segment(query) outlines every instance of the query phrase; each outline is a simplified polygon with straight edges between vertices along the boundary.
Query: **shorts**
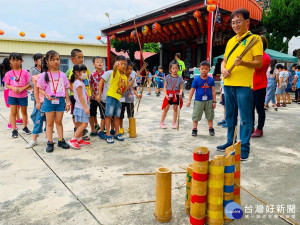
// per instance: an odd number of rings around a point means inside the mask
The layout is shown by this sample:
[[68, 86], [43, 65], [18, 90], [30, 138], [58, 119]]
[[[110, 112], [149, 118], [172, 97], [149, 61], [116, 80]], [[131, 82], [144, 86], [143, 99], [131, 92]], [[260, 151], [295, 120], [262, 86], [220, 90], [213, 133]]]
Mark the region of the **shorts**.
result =
[[147, 88], [150, 88], [151, 87], [152, 81], [148, 81], [150, 82], [147, 82]]
[[117, 99], [109, 96], [108, 95], [106, 99], [105, 116], [110, 117], [115, 117], [113, 116], [120, 117], [121, 111], [121, 104], [118, 99]]
[[80, 109], [75, 107], [74, 110], [73, 114], [74, 116], [75, 122], [88, 123], [89, 121], [89, 119], [90, 115], [86, 114], [83, 109]]
[[223, 92], [222, 97], [221, 105], [225, 106], [225, 94]]
[[[66, 103], [65, 102], [65, 98], [63, 97], [57, 97], [59, 100], [59, 104], [52, 104], [52, 102], [45, 97], [44, 100], [43, 105], [42, 103], [41, 111], [46, 113], [49, 112], [64, 112], [65, 110]], [[51, 97], [54, 98], [54, 96]]]
[[173, 98], [169, 98], [171, 99], [168, 101], [168, 104], [173, 105], [174, 104], [175, 105], [179, 105], [179, 101], [180, 101], [179, 95], [175, 96], [177, 97], [177, 101], [175, 102], [173, 102]]
[[292, 87], [289, 87], [285, 89], [285, 92], [292, 92]]
[[120, 119], [124, 119], [125, 115], [125, 108], [127, 108], [127, 114], [128, 118], [134, 117], [134, 103], [122, 103], [121, 110]]
[[76, 101], [74, 97], [74, 95], [70, 95], [70, 104], [71, 102], [70, 114], [73, 115], [75, 105]]
[[275, 93], [277, 95], [284, 95], [285, 93], [286, 86], [282, 86], [282, 88], [279, 88], [277, 85]]
[[203, 112], [205, 112], [205, 118], [210, 121], [214, 119], [214, 115], [213, 102], [212, 100], [204, 101], [196, 101], [195, 99], [194, 104], [192, 119], [194, 121], [200, 121], [202, 117]]
[[156, 82], [157, 86], [157, 89], [161, 89], [164, 88], [164, 83], [159, 81], [160, 82]]
[[24, 106], [28, 106], [28, 97], [20, 98], [19, 98], [8, 96], [8, 99], [7, 104], [10, 105], [17, 105]]
[[33, 111], [30, 117], [31, 117], [32, 120], [34, 125], [33, 129], [32, 134], [39, 134], [43, 132], [43, 125], [46, 120], [45, 113], [41, 111], [36, 109], [36, 107], [34, 107]]
[[98, 106], [101, 113], [100, 103], [97, 101], [93, 99], [91, 99], [90, 110], [90, 116], [92, 117], [96, 117], [97, 115], [97, 107], [98, 109]]

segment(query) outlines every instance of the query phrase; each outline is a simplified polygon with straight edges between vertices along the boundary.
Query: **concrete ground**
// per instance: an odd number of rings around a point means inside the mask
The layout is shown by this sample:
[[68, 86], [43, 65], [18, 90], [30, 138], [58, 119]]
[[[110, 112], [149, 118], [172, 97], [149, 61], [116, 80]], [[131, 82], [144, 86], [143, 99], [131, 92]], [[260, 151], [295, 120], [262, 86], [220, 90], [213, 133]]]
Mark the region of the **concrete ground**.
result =
[[[96, 137], [91, 138], [92, 145], [81, 150], [65, 150], [55, 147], [55, 151], [50, 154], [45, 152], [44, 133], [38, 138], [39, 145], [31, 149], [24, 149], [31, 136], [22, 134], [16, 139], [11, 139], [11, 131], [6, 129], [9, 113], [9, 109], [4, 106], [3, 91], [0, 92], [0, 144], [0, 167], [1, 171], [0, 182], [0, 224], [71, 224], [144, 225], [161, 224], [154, 219], [155, 203], [148, 203], [114, 207], [110, 205], [142, 201], [155, 200], [155, 176], [123, 176], [124, 173], [154, 172], [157, 167], [168, 167], [175, 171], [182, 171], [178, 166], [185, 166], [192, 161], [192, 152], [196, 147], [203, 146], [210, 148], [210, 158], [221, 153], [214, 150], [217, 145], [225, 143], [226, 129], [215, 125], [216, 136], [212, 137], [208, 135], [208, 129], [206, 121], [202, 120], [199, 125], [199, 134], [196, 138], [191, 136], [192, 125], [191, 120], [192, 108], [183, 107], [181, 111], [180, 131], [171, 129], [172, 111], [168, 114], [166, 121], [168, 130], [161, 130], [159, 126], [161, 111], [162, 97], [150, 96], [145, 95], [141, 102], [138, 114], [136, 116], [137, 138], [131, 139], [125, 134], [125, 141], [110, 145]], [[241, 169], [241, 184], [251, 192], [299, 222], [300, 218], [299, 210], [300, 204], [300, 183], [299, 179], [300, 171], [299, 161], [300, 155], [299, 129], [300, 119], [299, 113], [300, 105], [294, 103], [284, 108], [280, 108], [277, 113], [272, 109], [266, 112], [266, 122], [264, 130], [264, 137], [251, 140], [251, 153], [248, 162], [242, 162]], [[277, 217], [275, 213], [266, 213], [266, 207], [247, 193], [241, 190], [242, 207], [246, 217], [240, 220], [235, 220], [230, 224], [256, 224], [275, 225], [288, 223]], [[185, 193], [185, 187], [177, 188], [186, 181], [184, 174], [173, 175], [172, 184], [172, 221], [166, 224], [180, 225], [189, 224], [189, 218], [185, 213], [184, 205]], [[68, 112], [63, 119], [65, 139], [71, 138], [73, 129], [71, 117]], [[215, 122], [222, 120], [223, 112], [222, 106], [218, 103], [215, 112]], [[29, 103], [28, 114], [32, 113], [33, 103]], [[32, 130], [33, 125], [31, 119], [28, 127]], [[126, 131], [128, 126], [127, 120], [124, 121]], [[57, 131], [53, 134], [57, 141]]]

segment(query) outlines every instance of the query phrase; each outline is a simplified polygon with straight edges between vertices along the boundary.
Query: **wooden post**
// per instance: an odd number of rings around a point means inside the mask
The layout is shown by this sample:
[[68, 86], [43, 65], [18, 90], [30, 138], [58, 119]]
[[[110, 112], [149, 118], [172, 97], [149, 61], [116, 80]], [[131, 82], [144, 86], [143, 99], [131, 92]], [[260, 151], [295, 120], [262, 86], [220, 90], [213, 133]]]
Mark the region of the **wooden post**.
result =
[[194, 150], [193, 157], [194, 161], [193, 162], [193, 176], [191, 193], [191, 197], [190, 220], [191, 225], [204, 225], [206, 220], [206, 208], [207, 190], [208, 168], [209, 150], [205, 147], [199, 147]]
[[156, 170], [156, 202], [155, 211], [154, 215], [159, 222], [168, 222], [170, 221], [172, 217], [171, 198], [171, 188], [172, 170], [168, 168], [164, 167], [161, 167]]
[[[241, 205], [240, 192], [240, 188], [241, 187], [237, 186], [240, 185], [240, 178], [241, 174], [240, 169], [241, 161], [240, 163], [241, 147], [241, 141], [238, 142], [232, 146], [228, 147], [226, 150], [226, 154], [228, 154], [234, 150], [235, 152], [235, 164], [234, 181], [234, 202], [239, 203], [237, 204]], [[239, 184], [237, 185], [235, 184]]]
[[225, 209], [226, 205], [233, 201], [234, 183], [235, 162], [235, 151], [230, 152], [232, 153], [226, 155], [225, 158], [224, 178], [224, 198], [223, 202], [224, 210], [224, 222], [231, 222], [232, 220], [225, 215]]
[[129, 120], [129, 137], [131, 138], [135, 138], [137, 136], [136, 131], [136, 119], [134, 117], [130, 117]]
[[220, 155], [218, 155], [214, 157], [214, 159], [209, 161], [209, 165], [208, 186], [208, 198], [207, 203], [208, 201], [207, 214], [207, 224], [212, 225], [223, 225], [224, 223], [223, 214], [223, 199], [224, 177], [224, 173], [225, 157]]
[[186, 181], [186, 193], [185, 206], [186, 214], [190, 215], [190, 210], [191, 194], [192, 178], [193, 167], [193, 163], [189, 164], [188, 164], [187, 168]]

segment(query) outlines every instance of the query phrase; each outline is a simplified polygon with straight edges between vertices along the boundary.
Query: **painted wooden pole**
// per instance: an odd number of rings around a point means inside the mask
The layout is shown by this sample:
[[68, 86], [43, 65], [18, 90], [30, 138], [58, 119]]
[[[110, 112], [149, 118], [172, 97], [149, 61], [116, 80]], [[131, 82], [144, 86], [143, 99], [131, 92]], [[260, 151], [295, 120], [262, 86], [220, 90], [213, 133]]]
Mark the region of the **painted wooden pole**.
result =
[[193, 162], [193, 168], [192, 183], [191, 196], [190, 219], [190, 223], [193, 225], [204, 225], [206, 221], [206, 210], [207, 190], [208, 168], [209, 150], [205, 147], [199, 147], [194, 150], [193, 157], [194, 161]]
[[212, 225], [222, 225], [224, 224], [223, 207], [223, 199], [224, 177], [224, 173], [225, 157], [220, 155], [216, 155], [213, 159], [209, 161], [208, 187], [208, 193], [207, 200], [208, 204], [207, 211], [207, 224]]
[[[235, 162], [235, 151], [233, 151], [229, 154], [225, 155], [225, 159], [224, 178], [224, 192], [223, 197], [224, 195], [223, 203], [224, 211], [226, 206], [226, 205], [233, 201], [234, 189], [234, 182]], [[229, 218], [228, 218], [224, 212], [224, 222], [230, 222], [233, 220]]]
[[186, 183], [186, 193], [185, 206], [186, 214], [190, 215], [190, 210], [191, 194], [192, 179], [193, 165], [192, 163], [187, 166]]
[[[241, 185], [240, 184], [240, 180], [241, 174], [240, 170], [241, 162], [240, 163], [241, 157], [241, 141], [238, 142], [232, 146], [228, 147], [226, 150], [226, 154], [228, 154], [234, 150], [235, 152], [235, 164], [234, 181], [234, 202], [239, 203], [237, 204], [241, 205], [240, 191], [240, 187], [238, 185]], [[239, 184], [237, 185], [235, 184]]]
[[137, 136], [136, 131], [136, 119], [134, 117], [130, 117], [129, 120], [129, 137], [131, 138], [135, 138]]
[[156, 170], [156, 203], [154, 216], [155, 216], [157, 221], [162, 222], [168, 222], [170, 221], [172, 217], [171, 198], [171, 190], [172, 170], [170, 169], [165, 167], [161, 167]]

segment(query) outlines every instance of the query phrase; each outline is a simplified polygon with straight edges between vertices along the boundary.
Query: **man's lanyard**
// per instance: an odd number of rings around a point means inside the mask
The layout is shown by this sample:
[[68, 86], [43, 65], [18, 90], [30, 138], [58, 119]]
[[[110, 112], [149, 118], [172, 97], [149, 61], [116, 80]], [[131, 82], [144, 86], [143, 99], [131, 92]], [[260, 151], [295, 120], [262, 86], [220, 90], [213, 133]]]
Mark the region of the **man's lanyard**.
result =
[[20, 80], [22, 73], [22, 68], [20, 71], [19, 77], [17, 77], [13, 69], [13, 73], [15, 77], [15, 82], [17, 82], [18, 87], [19, 85]]
[[58, 76], [58, 81], [56, 87], [55, 86], [52, 74], [50, 70], [49, 71], [51, 78], [54, 92], [55, 98], [56, 96], [56, 92], [59, 84], [60, 76], [60, 71], [58, 71], [59, 77]]

